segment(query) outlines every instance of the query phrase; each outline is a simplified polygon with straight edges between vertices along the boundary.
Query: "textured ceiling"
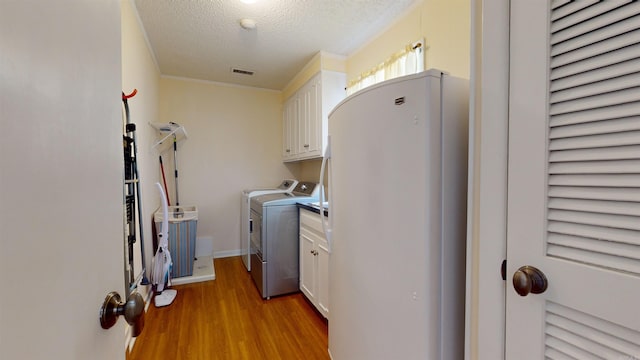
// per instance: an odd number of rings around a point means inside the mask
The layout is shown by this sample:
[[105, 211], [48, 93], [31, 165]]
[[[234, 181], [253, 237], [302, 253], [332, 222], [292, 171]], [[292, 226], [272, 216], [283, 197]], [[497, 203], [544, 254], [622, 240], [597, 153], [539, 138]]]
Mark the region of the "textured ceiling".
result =
[[[271, 89], [282, 90], [315, 54], [320, 51], [346, 56], [363, 45], [389, 25], [414, 4], [417, 0], [259, 0], [253, 4], [245, 4], [238, 0], [134, 0], [139, 15], [162, 74]], [[245, 17], [255, 20], [256, 28], [252, 30], [243, 29], [238, 22]], [[232, 67], [255, 71], [253, 76], [231, 73]]]

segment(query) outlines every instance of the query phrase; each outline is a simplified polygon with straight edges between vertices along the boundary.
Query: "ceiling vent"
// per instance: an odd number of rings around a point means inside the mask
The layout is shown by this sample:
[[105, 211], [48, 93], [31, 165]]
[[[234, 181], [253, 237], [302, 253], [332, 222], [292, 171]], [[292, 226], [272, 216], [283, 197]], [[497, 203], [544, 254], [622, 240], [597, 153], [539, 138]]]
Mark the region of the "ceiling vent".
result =
[[231, 68], [231, 71], [234, 73], [251, 76], [254, 75], [254, 71], [242, 69], [236, 68]]

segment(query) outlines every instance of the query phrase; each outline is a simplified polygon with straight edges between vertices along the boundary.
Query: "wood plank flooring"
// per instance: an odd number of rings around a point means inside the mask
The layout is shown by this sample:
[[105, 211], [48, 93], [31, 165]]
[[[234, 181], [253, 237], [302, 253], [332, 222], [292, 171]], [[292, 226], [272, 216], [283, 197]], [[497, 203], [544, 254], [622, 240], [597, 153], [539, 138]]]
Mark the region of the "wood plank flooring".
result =
[[242, 359], [292, 359], [329, 359], [327, 322], [300, 293], [275, 297], [263, 301], [239, 257], [215, 259], [216, 280], [173, 287], [179, 291], [176, 300], [169, 307], [157, 308], [151, 303], [145, 319], [145, 326], [132, 351], [127, 356], [128, 360]]

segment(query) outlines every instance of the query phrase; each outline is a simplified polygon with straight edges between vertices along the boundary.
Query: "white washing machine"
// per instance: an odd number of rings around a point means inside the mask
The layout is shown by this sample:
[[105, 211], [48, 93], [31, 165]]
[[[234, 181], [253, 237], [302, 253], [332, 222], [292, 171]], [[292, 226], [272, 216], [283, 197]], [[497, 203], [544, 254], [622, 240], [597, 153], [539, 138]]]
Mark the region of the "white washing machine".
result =
[[250, 251], [250, 230], [252, 221], [250, 215], [250, 206], [251, 198], [262, 195], [280, 193], [291, 193], [298, 183], [298, 180], [286, 179], [276, 188], [248, 189], [242, 191], [241, 214], [241, 257], [244, 264], [248, 271], [251, 271]]
[[251, 234], [251, 244], [250, 255], [252, 266], [251, 275], [262, 297], [268, 299], [273, 296], [299, 291], [299, 240], [298, 236], [299, 224], [298, 202], [306, 203], [318, 200], [319, 188], [318, 184], [307, 182], [300, 182], [291, 193], [269, 194], [256, 197], [251, 200], [251, 216], [253, 220], [253, 228]]

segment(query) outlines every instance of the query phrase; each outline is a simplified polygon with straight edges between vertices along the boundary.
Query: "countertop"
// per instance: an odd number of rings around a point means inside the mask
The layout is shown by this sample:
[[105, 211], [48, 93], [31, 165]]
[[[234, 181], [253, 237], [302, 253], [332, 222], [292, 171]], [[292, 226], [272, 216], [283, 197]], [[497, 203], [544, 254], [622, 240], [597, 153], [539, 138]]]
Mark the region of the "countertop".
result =
[[[296, 205], [300, 208], [302, 208], [313, 212], [317, 214], [320, 214], [320, 207], [318, 202], [312, 203], [300, 203], [300, 202]], [[325, 217], [328, 217], [328, 203], [324, 202], [323, 212]]]

